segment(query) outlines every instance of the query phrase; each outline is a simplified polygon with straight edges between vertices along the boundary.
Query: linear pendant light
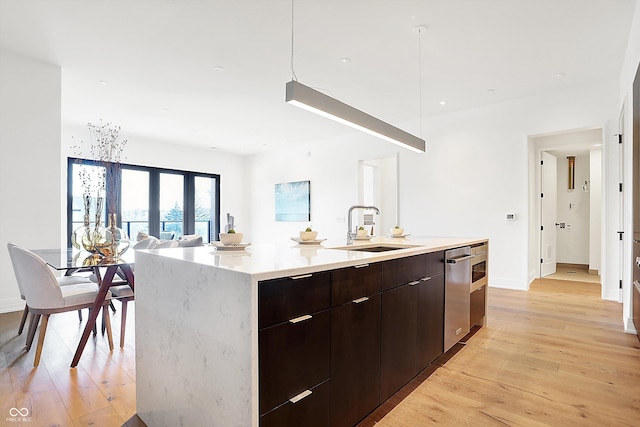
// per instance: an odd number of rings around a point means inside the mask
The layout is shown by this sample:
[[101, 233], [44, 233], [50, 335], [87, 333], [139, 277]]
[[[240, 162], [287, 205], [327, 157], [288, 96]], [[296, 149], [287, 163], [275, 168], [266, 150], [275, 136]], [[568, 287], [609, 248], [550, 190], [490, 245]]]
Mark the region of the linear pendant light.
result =
[[300, 83], [295, 80], [286, 83], [286, 102], [349, 126], [405, 148], [421, 153], [425, 152], [425, 141], [417, 137], [346, 104]]

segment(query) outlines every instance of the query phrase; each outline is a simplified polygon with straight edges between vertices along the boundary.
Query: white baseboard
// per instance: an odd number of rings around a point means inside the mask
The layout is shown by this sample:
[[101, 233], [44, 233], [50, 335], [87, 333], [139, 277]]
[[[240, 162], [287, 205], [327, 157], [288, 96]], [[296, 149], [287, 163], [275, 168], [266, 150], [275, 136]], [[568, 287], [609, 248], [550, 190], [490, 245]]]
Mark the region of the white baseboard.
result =
[[521, 281], [516, 280], [512, 279], [502, 278], [489, 277], [489, 287], [527, 291], [527, 284]]
[[20, 297], [15, 299], [10, 299], [0, 300], [0, 314], [18, 311], [23, 311], [25, 306], [25, 302]]
[[636, 334], [637, 334], [637, 331], [633, 323], [633, 320], [630, 318], [626, 318], [624, 324], [625, 322], [624, 329], [625, 333]]

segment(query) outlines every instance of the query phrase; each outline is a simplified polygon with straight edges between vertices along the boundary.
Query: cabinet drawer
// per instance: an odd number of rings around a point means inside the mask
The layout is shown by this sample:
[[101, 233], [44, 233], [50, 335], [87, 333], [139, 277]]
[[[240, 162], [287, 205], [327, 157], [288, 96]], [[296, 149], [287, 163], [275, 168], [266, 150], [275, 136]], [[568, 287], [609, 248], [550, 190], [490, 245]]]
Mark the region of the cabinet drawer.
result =
[[477, 289], [471, 293], [470, 298], [470, 327], [480, 323], [485, 315], [486, 285]]
[[263, 328], [288, 321], [295, 318], [327, 309], [330, 303], [330, 272], [322, 272], [305, 275], [262, 282], [258, 284], [259, 306], [259, 328]]
[[383, 290], [387, 290], [430, 276], [444, 272], [444, 251], [430, 253], [386, 261], [382, 263], [382, 273], [383, 281], [382, 286]]
[[336, 270], [331, 272], [331, 306], [334, 307], [354, 300], [360, 298], [365, 297], [379, 293], [381, 289], [381, 263], [368, 264]]
[[295, 427], [299, 426], [312, 427], [325, 427], [329, 425], [329, 410], [330, 388], [330, 381], [328, 380], [310, 389], [311, 393], [302, 399], [294, 403], [288, 400], [282, 405], [268, 413], [260, 416], [260, 427]]
[[259, 331], [259, 410], [261, 414], [265, 413], [300, 393], [328, 379], [330, 375], [330, 311], [326, 310], [315, 314], [310, 318], [294, 323], [289, 322], [270, 327]]

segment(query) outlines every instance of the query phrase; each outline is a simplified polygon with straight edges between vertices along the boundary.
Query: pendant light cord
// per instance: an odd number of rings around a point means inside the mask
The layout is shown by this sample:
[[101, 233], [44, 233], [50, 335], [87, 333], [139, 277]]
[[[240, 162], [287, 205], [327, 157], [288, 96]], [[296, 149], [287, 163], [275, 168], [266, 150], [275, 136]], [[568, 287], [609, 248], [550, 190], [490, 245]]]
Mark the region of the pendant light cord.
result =
[[294, 0], [292, 0], [291, 3], [291, 50], [290, 63], [292, 76], [292, 80], [297, 81], [297, 77], [294, 70]]
[[418, 31], [418, 38], [419, 56], [418, 54], [419, 60], [419, 100], [419, 110], [420, 118], [419, 116], [420, 132], [420, 138], [423, 139], [423, 127], [422, 120], [423, 122], [422, 115], [423, 115], [422, 106], [423, 102], [422, 97], [422, 70], [421, 51], [421, 47], [422, 27]]

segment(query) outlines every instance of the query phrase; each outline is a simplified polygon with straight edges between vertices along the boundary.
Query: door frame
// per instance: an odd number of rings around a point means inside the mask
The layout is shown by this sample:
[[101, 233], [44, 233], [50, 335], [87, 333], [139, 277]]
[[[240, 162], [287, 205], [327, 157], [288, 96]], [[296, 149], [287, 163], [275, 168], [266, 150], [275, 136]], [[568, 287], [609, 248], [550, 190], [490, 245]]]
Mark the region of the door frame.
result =
[[601, 228], [600, 259], [600, 274], [602, 286], [601, 299], [611, 299], [606, 297], [609, 283], [608, 276], [607, 262], [609, 255], [607, 248], [606, 232], [608, 228], [608, 220], [606, 203], [608, 182], [606, 165], [607, 165], [609, 153], [607, 149], [607, 141], [605, 131], [610, 128], [604, 125], [595, 126], [527, 135], [529, 157], [528, 161], [529, 169], [529, 219], [528, 228], [529, 232], [528, 259], [529, 268], [527, 290], [532, 282], [540, 276], [541, 233], [540, 226], [541, 222], [540, 189], [540, 176], [539, 167], [541, 159], [541, 152], [563, 148], [563, 145], [555, 145], [539, 144], [539, 138], [580, 132], [592, 130], [600, 130], [602, 146], [601, 151], [601, 178], [602, 182], [601, 201]]

